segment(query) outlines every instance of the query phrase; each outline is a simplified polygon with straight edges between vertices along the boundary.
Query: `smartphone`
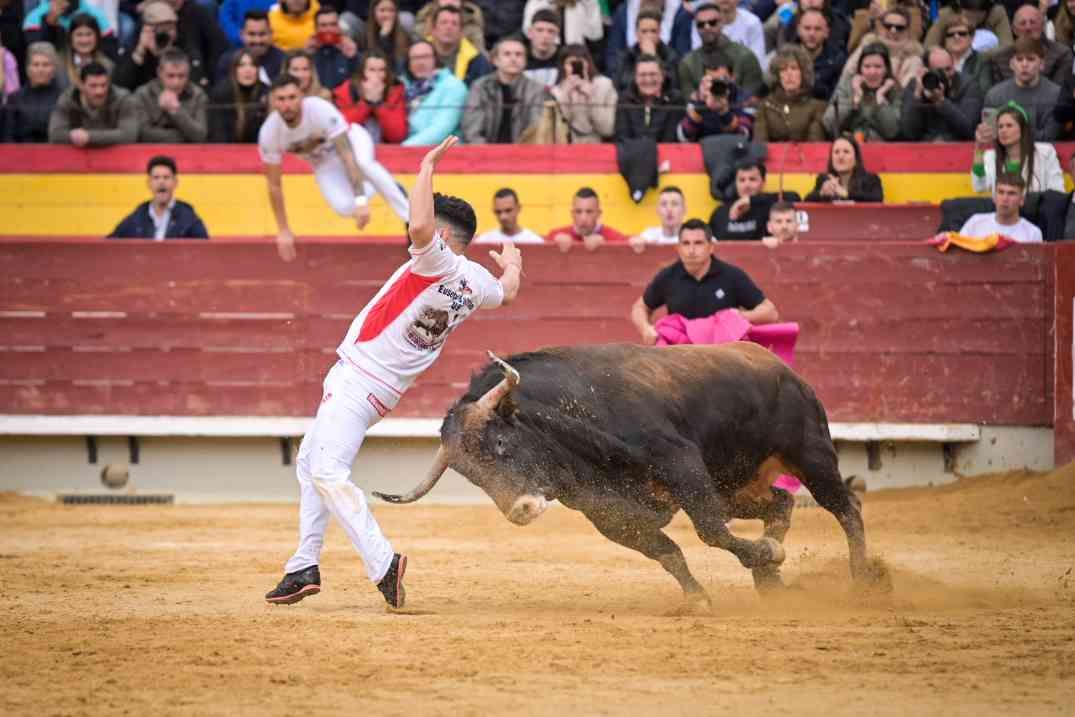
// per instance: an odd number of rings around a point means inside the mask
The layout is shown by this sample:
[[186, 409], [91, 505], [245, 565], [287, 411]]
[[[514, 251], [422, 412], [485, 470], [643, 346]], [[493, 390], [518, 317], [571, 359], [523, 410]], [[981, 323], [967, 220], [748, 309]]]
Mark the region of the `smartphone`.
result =
[[981, 119], [982, 123], [986, 124], [995, 130], [997, 117], [998, 113], [998, 109], [994, 108], [984, 108], [981, 113]]
[[571, 62], [572, 74], [576, 76], [581, 78], [585, 78], [585, 64], [580, 60], [572, 60]]

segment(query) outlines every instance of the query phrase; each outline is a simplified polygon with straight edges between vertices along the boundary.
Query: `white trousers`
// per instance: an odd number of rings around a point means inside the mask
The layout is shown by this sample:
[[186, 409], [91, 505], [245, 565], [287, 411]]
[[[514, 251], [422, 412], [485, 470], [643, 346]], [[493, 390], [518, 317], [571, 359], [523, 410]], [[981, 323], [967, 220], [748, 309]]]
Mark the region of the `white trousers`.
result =
[[[375, 158], [374, 145], [368, 132], [362, 126], [352, 125], [348, 134], [356, 163], [365, 178], [363, 193], [367, 198], [379, 192], [395, 213], [405, 222], [409, 221], [409, 201], [389, 172]], [[342, 160], [334, 153], [314, 168], [315, 179], [325, 200], [338, 215], [349, 217], [353, 215], [355, 192]]]
[[285, 572], [290, 573], [318, 564], [330, 513], [338, 521], [364, 562], [369, 580], [379, 583], [388, 570], [393, 556], [393, 548], [370, 511], [364, 494], [350, 479], [352, 464], [363, 442], [365, 434], [398, 400], [360, 373], [356, 368], [341, 360], [328, 372], [323, 385], [323, 397], [312, 426], [302, 440], [297, 459], [296, 473], [300, 488], [299, 544], [295, 554], [286, 562]]

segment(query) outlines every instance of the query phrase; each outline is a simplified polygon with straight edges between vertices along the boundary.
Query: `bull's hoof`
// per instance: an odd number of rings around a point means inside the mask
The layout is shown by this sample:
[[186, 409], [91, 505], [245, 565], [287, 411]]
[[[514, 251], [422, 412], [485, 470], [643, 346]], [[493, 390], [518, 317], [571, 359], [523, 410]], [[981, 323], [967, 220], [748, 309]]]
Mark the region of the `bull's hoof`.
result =
[[780, 542], [772, 538], [764, 537], [761, 540], [768, 548], [770, 555], [768, 562], [773, 565], [779, 565], [783, 563], [787, 557], [783, 547]]
[[752, 573], [756, 590], [762, 595], [771, 594], [782, 591], [786, 588], [779, 573], [779, 569], [771, 564], [768, 566], [753, 569]]

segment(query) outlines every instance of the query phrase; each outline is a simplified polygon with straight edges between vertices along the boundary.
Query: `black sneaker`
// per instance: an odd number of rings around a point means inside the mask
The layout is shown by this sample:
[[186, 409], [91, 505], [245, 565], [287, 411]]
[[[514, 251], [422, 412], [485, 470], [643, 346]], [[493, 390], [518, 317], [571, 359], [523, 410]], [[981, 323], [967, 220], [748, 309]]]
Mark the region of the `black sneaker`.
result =
[[265, 595], [266, 601], [272, 604], [291, 604], [296, 603], [308, 596], [320, 593], [321, 583], [318, 566], [314, 565], [302, 570], [286, 574], [275, 589]]
[[383, 595], [389, 607], [395, 609], [403, 608], [405, 601], [405, 591], [403, 580], [407, 564], [407, 556], [402, 554], [394, 554], [389, 570], [377, 585], [378, 589]]

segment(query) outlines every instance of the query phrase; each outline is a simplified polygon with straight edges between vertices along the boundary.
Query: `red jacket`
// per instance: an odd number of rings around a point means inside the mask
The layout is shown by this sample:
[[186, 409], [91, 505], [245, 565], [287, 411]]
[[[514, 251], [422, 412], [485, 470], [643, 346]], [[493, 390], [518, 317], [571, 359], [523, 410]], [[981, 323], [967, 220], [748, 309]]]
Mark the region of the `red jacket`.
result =
[[388, 89], [386, 98], [381, 104], [374, 106], [369, 104], [359, 93], [352, 80], [339, 84], [333, 93], [336, 104], [347, 121], [354, 124], [362, 125], [372, 116], [381, 125], [381, 143], [401, 143], [408, 135], [407, 111], [404, 86], [399, 82]]

